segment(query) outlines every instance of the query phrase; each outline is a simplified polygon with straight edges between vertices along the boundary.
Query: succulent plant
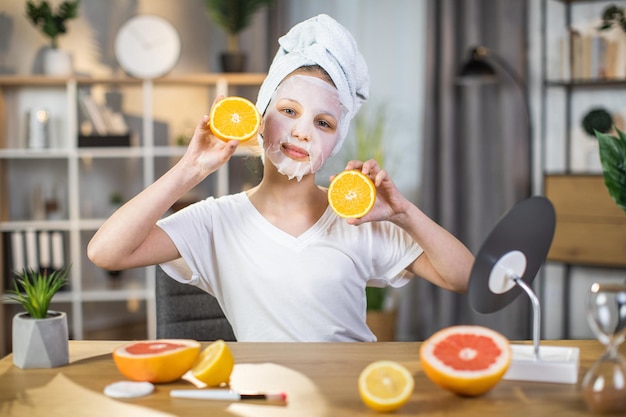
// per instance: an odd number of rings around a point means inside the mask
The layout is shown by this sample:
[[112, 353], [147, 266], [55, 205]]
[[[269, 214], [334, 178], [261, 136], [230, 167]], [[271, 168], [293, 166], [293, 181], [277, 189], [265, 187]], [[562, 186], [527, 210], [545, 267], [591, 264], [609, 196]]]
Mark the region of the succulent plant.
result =
[[20, 304], [33, 319], [42, 319], [47, 317], [49, 306], [54, 295], [64, 286], [68, 283], [67, 277], [69, 270], [62, 269], [49, 272], [45, 270], [41, 272], [30, 269], [25, 269], [21, 272], [16, 274], [18, 275], [14, 282], [14, 290], [8, 290], [6, 297]]

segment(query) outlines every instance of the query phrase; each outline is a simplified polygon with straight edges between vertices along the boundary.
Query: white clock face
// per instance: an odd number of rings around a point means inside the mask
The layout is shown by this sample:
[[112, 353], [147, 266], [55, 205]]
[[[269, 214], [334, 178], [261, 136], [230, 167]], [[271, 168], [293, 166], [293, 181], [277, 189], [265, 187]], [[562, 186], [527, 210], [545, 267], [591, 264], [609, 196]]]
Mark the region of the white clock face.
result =
[[178, 33], [170, 23], [164, 19], [153, 15], [142, 15], [129, 19], [120, 29], [115, 40], [115, 54], [119, 64], [129, 75], [144, 79], [156, 78], [164, 75], [174, 67], [179, 58], [180, 52], [180, 39]]

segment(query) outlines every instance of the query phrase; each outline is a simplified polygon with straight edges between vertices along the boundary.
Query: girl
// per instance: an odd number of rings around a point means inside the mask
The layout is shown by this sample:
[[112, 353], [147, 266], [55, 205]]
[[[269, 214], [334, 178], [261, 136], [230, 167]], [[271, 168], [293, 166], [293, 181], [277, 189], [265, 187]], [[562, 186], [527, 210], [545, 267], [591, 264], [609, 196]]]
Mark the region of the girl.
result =
[[100, 267], [114, 271], [159, 263], [176, 280], [200, 287], [216, 297], [231, 325], [238, 341], [376, 341], [365, 322], [365, 285], [402, 285], [415, 274], [444, 288], [460, 292], [466, 291], [473, 257], [464, 245], [430, 219], [400, 193], [387, 173], [374, 160], [349, 162], [345, 169], [359, 169], [373, 180], [377, 189], [377, 200], [372, 211], [362, 218], [343, 220], [328, 207], [326, 190], [315, 184], [315, 174], [327, 159], [338, 152], [346, 135], [350, 121], [368, 95], [369, 82], [366, 65], [350, 33], [330, 17], [322, 14], [297, 25], [279, 40], [280, 48], [260, 89], [257, 104], [264, 117], [258, 141], [263, 147], [264, 168], [263, 178], [257, 186], [245, 192], [218, 198], [210, 197], [165, 218], [160, 218], [178, 199], [229, 160], [239, 144], [235, 141], [224, 143], [211, 134], [206, 115], [200, 122], [185, 154], [178, 163], [159, 179], [112, 215], [94, 236], [88, 247], [88, 257]]

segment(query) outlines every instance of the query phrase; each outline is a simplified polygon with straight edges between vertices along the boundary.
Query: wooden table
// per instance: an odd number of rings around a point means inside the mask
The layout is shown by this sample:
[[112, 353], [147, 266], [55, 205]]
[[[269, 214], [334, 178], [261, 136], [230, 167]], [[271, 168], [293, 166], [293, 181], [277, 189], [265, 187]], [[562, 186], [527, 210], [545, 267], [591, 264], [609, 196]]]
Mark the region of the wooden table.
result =
[[[113, 400], [101, 394], [106, 385], [124, 379], [115, 367], [111, 355], [113, 348], [125, 342], [105, 341], [70, 341], [70, 364], [61, 368], [49, 369], [23, 370], [13, 366], [11, 354], [0, 360], [0, 415], [16, 415], [14, 405], [28, 403], [34, 416], [42, 407], [27, 394], [33, 388], [50, 386], [50, 382], [61, 373], [75, 387], [64, 391], [78, 391], [87, 389], [98, 401], [92, 410], [80, 409], [86, 405], [72, 400], [61, 403], [71, 402], [74, 416], [91, 415], [100, 405], [100, 399], [105, 402], [144, 407], [180, 416], [195, 415], [227, 416], [238, 415], [354, 416], [377, 415], [363, 404], [358, 396], [357, 379], [360, 371], [372, 361], [384, 359], [395, 360], [405, 365], [415, 375], [416, 387], [412, 399], [393, 416], [525, 416], [575, 416], [588, 415], [580, 387], [583, 376], [605, 349], [596, 341], [542, 341], [542, 345], [579, 346], [580, 350], [579, 384], [558, 384], [503, 380], [489, 392], [481, 397], [467, 398], [456, 396], [434, 385], [424, 374], [419, 363], [419, 342], [339, 343], [229, 343], [237, 364], [252, 364], [269, 363], [285, 367], [309, 380], [317, 393], [305, 398], [290, 395], [298, 383], [290, 377], [278, 382], [290, 397], [287, 406], [249, 405], [241, 409], [237, 408], [243, 402], [235, 403], [180, 399], [170, 399], [169, 390], [192, 388], [186, 381], [158, 385], [154, 393], [146, 397], [127, 400]], [[41, 415], [57, 415], [50, 412], [54, 406]]]

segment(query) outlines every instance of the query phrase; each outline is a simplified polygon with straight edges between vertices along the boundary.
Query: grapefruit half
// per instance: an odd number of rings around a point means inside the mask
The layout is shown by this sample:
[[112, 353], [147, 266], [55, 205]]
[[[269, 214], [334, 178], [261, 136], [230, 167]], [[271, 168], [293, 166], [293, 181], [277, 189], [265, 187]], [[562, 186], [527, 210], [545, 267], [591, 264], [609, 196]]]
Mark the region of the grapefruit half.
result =
[[113, 359], [119, 371], [126, 377], [134, 381], [145, 381], [155, 383], [163, 383], [175, 381], [182, 377], [191, 367], [199, 354], [201, 345], [196, 340], [180, 339], [161, 339], [149, 341], [138, 341], [118, 347], [113, 352]]
[[508, 369], [511, 361], [512, 355], [508, 339], [496, 331], [480, 326], [451, 326], [437, 332], [423, 342], [420, 348], [420, 360], [425, 373], [434, 383], [454, 393], [464, 396], [478, 396], [488, 391], [498, 383]]

